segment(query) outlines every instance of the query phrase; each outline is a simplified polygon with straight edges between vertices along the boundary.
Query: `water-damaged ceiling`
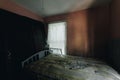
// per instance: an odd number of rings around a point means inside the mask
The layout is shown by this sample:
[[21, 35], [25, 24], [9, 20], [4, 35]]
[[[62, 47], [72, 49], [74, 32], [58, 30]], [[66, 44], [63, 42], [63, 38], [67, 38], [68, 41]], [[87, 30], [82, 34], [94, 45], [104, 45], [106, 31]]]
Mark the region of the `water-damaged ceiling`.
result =
[[39, 15], [44, 16], [42, 17], [55, 15], [59, 14], [62, 14], [70, 12], [72, 12], [85, 9], [96, 6], [100, 5], [104, 5], [110, 2], [112, 0], [13, 0], [13, 1], [22, 6], [34, 12]]

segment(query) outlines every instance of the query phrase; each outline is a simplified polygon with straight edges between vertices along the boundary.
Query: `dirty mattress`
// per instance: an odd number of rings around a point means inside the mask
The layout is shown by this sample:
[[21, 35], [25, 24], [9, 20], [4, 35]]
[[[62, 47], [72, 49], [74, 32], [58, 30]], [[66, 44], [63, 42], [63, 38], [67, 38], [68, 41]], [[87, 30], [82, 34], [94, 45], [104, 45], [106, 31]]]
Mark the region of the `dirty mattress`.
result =
[[36, 73], [38, 80], [120, 80], [120, 75], [112, 68], [106, 64], [100, 61], [95, 60], [90, 58], [86, 58], [74, 56], [66, 55], [59, 55], [51, 54], [41, 59], [26, 66], [25, 67], [29, 70], [34, 73]]

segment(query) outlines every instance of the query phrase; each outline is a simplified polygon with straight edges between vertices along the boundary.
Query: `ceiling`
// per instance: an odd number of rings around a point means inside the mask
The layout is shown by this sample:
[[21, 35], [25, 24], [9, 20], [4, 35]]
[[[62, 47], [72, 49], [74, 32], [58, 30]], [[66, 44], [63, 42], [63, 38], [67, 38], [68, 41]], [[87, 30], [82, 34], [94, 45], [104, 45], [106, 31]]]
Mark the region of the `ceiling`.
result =
[[85, 9], [89, 9], [88, 8], [100, 5], [103, 5], [110, 2], [112, 0], [11, 0], [13, 1], [17, 3], [17, 4], [22, 6], [33, 12], [34, 12], [39, 15], [44, 17], [49, 16], [61, 14], [72, 12]]

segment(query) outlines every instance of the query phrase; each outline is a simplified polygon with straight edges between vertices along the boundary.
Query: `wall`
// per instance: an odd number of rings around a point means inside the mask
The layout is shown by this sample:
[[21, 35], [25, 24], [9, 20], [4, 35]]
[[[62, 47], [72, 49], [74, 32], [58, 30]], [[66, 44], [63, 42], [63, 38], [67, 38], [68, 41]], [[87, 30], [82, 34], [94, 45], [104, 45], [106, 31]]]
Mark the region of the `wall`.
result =
[[[80, 11], [67, 14], [60, 15], [56, 16], [46, 17], [45, 20], [47, 23], [57, 21], [65, 21], [63, 20], [67, 21], [67, 50], [68, 54], [74, 55], [85, 56], [92, 56], [90, 57], [97, 56], [99, 58], [101, 58], [104, 53], [105, 49], [105, 47], [102, 47], [106, 45], [105, 43], [106, 43], [109, 37], [108, 38], [109, 32], [109, 5], [105, 5], [107, 6], [101, 6], [94, 8], [89, 9]], [[99, 50], [101, 51], [98, 51]], [[95, 55], [96, 54], [98, 55]]]
[[34, 13], [26, 9], [21, 6], [18, 5], [10, 0], [0, 0], [0, 8], [13, 12], [21, 15], [26, 16], [33, 19], [40, 21], [43, 21], [42, 17], [37, 15], [37, 14]]
[[119, 11], [120, 5], [120, 0], [113, 0], [111, 6], [111, 18], [112, 32], [112, 38], [120, 38], [120, 9]]
[[67, 33], [67, 43], [68, 53], [74, 55], [78, 55], [83, 56], [87, 55], [85, 54], [88, 53], [89, 47], [88, 32], [87, 34], [88, 28], [88, 10], [84, 10], [82, 11], [76, 12], [69, 14], [68, 13], [67, 21], [68, 25], [67, 23], [68, 26], [67, 31], [68, 35]]
[[[94, 39], [89, 39], [93, 41], [91, 41], [93, 44], [93, 50], [95, 57], [106, 60], [106, 56], [108, 55], [107, 52], [107, 48], [108, 42], [110, 38], [110, 23], [109, 25], [110, 21], [110, 5], [108, 4], [109, 5], [99, 7], [90, 11], [89, 12], [89, 16], [88, 20], [89, 19], [88, 21], [90, 26], [93, 27], [93, 33], [94, 31], [93, 36], [92, 38]], [[92, 33], [92, 29], [91, 32], [89, 30], [89, 34]], [[89, 37], [91, 38], [91, 36]]]
[[[46, 35], [45, 37], [44, 23], [39, 21], [34, 20], [27, 17], [21, 16], [5, 10], [1, 9], [0, 10], [0, 42], [0, 55], [0, 60], [4, 61], [4, 64], [2, 64], [2, 68], [1, 68], [4, 76], [5, 74], [6, 76], [6, 80], [21, 80], [21, 78], [25, 78], [20, 75], [21, 70], [21, 61], [22, 61], [29, 57], [35, 53], [42, 50], [46, 44], [46, 39], [45, 41]], [[3, 71], [4, 69], [4, 73]], [[6, 67], [3, 67], [4, 66]], [[19, 76], [19, 79], [18, 78]]]
[[111, 4], [111, 20], [110, 18], [111, 22], [110, 21], [111, 29], [111, 38], [109, 42], [109, 46], [108, 50], [109, 52], [109, 56], [107, 57], [109, 57], [108, 61], [114, 68], [120, 72], [120, 61], [119, 63], [120, 59], [120, 0], [113, 0]]

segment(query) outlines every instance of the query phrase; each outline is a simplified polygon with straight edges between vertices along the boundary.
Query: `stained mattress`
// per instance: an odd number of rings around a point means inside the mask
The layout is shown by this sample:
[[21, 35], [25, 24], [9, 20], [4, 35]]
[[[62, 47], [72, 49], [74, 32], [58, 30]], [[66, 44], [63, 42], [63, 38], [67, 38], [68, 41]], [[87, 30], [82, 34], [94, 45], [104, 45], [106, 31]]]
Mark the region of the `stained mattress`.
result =
[[112, 68], [104, 63], [103, 62], [88, 58], [79, 57], [67, 55], [63, 56], [59, 55], [51, 54], [41, 59], [26, 66], [25, 67], [32, 72], [37, 74], [38, 80], [120, 80], [120, 75]]

